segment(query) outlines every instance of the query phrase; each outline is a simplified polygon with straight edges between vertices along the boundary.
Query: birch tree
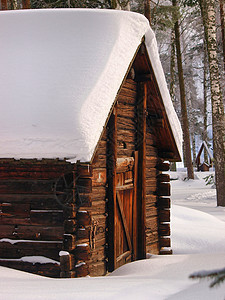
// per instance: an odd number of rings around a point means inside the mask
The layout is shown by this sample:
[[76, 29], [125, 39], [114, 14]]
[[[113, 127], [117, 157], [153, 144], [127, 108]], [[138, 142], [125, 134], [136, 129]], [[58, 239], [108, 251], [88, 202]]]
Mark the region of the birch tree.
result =
[[223, 58], [224, 72], [225, 70], [225, 27], [224, 29], [225, 24], [225, 20], [224, 7], [225, 7], [224, 0], [220, 0], [220, 13], [221, 29], [222, 40], [223, 54]]
[[224, 119], [224, 111], [222, 95], [219, 72], [217, 52], [216, 31], [216, 19], [215, 6], [214, 0], [199, 0], [202, 16], [204, 28], [209, 67], [210, 78], [211, 98], [212, 112], [213, 134], [213, 142], [215, 165], [215, 172], [217, 195], [217, 206], [225, 206], [225, 164], [224, 141], [225, 126]]

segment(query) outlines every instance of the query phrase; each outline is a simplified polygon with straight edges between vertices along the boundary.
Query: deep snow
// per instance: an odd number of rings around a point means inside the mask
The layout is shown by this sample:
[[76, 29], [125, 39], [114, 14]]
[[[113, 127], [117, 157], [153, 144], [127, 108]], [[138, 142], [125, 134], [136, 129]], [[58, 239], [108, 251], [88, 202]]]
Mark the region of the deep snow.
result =
[[208, 281], [193, 281], [187, 277], [195, 271], [220, 269], [225, 265], [225, 222], [224, 217], [225, 209], [221, 207], [216, 207], [215, 191], [205, 184], [203, 178], [207, 173], [197, 173], [198, 180], [184, 181], [185, 173], [177, 173], [173, 172], [171, 177], [180, 178], [172, 182], [172, 219], [171, 223], [172, 229], [172, 247], [175, 254], [166, 256], [157, 256], [153, 255], [148, 259], [131, 263], [121, 267], [108, 276], [96, 278], [64, 279], [50, 279], [22, 272], [0, 267], [0, 274], [1, 278], [0, 285], [0, 299], [8, 300], [21, 299], [64, 300], [77, 299], [81, 300], [88, 299], [126, 299], [161, 300], [165, 299], [176, 300], [205, 300], [209, 299], [224, 300], [225, 294], [225, 284], [210, 290]]
[[168, 90], [158, 53], [156, 39], [147, 19], [138, 13], [111, 10], [89, 9], [45, 9], [43, 10], [28, 10], [6, 11], [0, 12], [0, 38], [1, 42], [0, 53], [0, 98], [1, 108], [0, 131], [0, 157], [19, 158], [65, 158], [75, 161], [79, 160], [87, 162], [91, 159], [114, 101], [131, 62], [144, 36], [150, 58], [177, 146], [180, 153], [182, 146], [182, 133], [180, 123], [173, 107]]

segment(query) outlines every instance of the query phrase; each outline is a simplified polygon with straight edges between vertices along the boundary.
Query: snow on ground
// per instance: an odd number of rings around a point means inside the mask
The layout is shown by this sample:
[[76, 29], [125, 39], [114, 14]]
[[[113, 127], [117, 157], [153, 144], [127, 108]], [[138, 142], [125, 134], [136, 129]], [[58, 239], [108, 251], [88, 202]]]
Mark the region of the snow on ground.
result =
[[224, 300], [225, 294], [225, 283], [217, 288], [210, 289], [208, 281], [189, 280], [189, 275], [195, 271], [218, 269], [224, 267], [225, 261], [225, 209], [221, 207], [216, 207], [215, 190], [205, 184], [204, 178], [208, 173], [197, 173], [196, 180], [185, 181], [181, 179], [185, 177], [185, 172], [172, 172], [172, 177], [177, 179], [172, 182], [172, 247], [175, 255], [161, 256], [152, 255], [150, 259], [134, 262], [121, 267], [108, 276], [96, 278], [58, 279], [51, 279], [5, 268], [0, 267], [0, 291], [0, 300], [15, 300], [38, 299], [47, 300], [98, 299], [124, 299], [161, 300], [165, 299], [172, 300], [182, 300], [189, 299], [194, 300], [209, 299]]

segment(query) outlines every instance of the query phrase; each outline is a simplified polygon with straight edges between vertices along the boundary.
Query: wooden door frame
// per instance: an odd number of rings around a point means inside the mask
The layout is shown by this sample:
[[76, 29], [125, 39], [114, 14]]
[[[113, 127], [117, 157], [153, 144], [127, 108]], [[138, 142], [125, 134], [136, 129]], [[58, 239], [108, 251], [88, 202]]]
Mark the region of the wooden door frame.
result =
[[116, 236], [114, 224], [115, 220], [116, 208], [116, 172], [117, 150], [117, 106], [116, 104], [109, 119], [107, 129], [107, 162], [106, 160], [107, 168], [107, 179], [108, 187], [107, 191], [108, 217], [108, 249], [107, 253], [108, 259], [108, 271], [111, 272], [115, 269], [116, 263], [116, 257], [115, 244]]
[[137, 204], [138, 226], [138, 248], [137, 252], [138, 254], [137, 259], [142, 259], [146, 258], [146, 127], [147, 105], [147, 82], [138, 82], [137, 99], [137, 139], [138, 161], [138, 169], [137, 174], [138, 172], [137, 197]]
[[[137, 141], [136, 150], [134, 154], [135, 160], [134, 173], [134, 205], [137, 209], [133, 211], [133, 221], [137, 224], [134, 232], [133, 233], [133, 260], [146, 258], [146, 125], [147, 103], [147, 86], [146, 82], [138, 82], [137, 101]], [[116, 253], [115, 249], [116, 237], [114, 226], [117, 202], [116, 197], [116, 173], [117, 151], [117, 106], [116, 104], [108, 121], [107, 140], [107, 174], [108, 190], [107, 191], [108, 207], [108, 271], [111, 272], [116, 269]]]

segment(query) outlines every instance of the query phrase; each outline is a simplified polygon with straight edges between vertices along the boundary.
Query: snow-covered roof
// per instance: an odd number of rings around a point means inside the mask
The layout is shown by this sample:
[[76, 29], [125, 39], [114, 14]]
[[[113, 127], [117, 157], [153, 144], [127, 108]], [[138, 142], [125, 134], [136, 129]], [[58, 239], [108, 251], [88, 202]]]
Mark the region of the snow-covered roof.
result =
[[90, 161], [115, 98], [134, 55], [144, 36], [150, 58], [177, 146], [181, 154], [182, 134], [180, 124], [171, 102], [161, 64], [159, 59], [155, 37], [146, 18], [139, 14], [124, 11], [85, 9], [59, 9], [49, 10], [38, 10], [8, 11], [0, 12], [0, 95], [1, 107], [0, 130], [0, 157], [29, 158], [67, 158], [73, 160]]

